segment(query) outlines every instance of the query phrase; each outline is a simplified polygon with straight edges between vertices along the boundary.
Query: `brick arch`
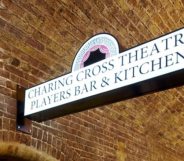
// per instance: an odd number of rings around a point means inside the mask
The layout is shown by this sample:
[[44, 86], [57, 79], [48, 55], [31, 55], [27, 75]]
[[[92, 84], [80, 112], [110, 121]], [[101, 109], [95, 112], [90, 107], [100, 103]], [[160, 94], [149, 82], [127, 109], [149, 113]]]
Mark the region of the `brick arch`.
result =
[[26, 146], [26, 145], [14, 142], [0, 142], [0, 159], [3, 158], [5, 160], [13, 160], [30, 161], [57, 161], [56, 159], [46, 154], [35, 149], [31, 147]]

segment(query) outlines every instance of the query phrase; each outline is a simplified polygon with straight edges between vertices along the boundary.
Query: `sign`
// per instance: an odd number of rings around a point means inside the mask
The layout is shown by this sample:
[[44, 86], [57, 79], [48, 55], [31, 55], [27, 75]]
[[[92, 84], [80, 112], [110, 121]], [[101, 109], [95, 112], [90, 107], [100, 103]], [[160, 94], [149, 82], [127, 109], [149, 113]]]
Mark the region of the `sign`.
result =
[[95, 36], [90, 39], [82, 46], [77, 54], [72, 67], [72, 72], [57, 78], [28, 89], [25, 92], [25, 103], [24, 116], [34, 120], [41, 121], [76, 112], [84, 110], [105, 104], [141, 95], [146, 93], [165, 89], [184, 84], [184, 29], [181, 29], [138, 46], [134, 47], [123, 52], [119, 53], [118, 43], [114, 37], [108, 34], [100, 34]]

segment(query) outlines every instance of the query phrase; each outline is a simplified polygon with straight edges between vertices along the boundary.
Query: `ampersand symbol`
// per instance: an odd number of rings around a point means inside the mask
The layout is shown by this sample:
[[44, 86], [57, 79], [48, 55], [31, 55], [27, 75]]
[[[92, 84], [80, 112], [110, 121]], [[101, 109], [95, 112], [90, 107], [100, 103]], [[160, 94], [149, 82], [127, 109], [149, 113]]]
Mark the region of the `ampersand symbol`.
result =
[[108, 83], [109, 81], [110, 80], [106, 77], [102, 78], [101, 88], [102, 87], [104, 87], [110, 84]]

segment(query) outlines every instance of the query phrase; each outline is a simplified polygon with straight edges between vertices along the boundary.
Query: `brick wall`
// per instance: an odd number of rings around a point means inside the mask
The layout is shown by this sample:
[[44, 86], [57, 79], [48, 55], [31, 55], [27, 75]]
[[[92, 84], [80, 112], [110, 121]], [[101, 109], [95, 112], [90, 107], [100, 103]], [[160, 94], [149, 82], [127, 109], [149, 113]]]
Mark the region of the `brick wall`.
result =
[[[157, 109], [155, 103], [158, 98], [166, 96], [169, 101], [173, 101], [173, 97], [169, 94], [171, 92], [173, 96], [177, 97], [178, 109], [182, 108], [184, 89], [183, 87], [167, 91], [149, 95], [83, 112], [40, 123], [33, 122], [31, 135], [29, 135], [16, 131], [16, 86], [20, 85], [26, 88], [68, 72], [69, 72], [75, 53], [83, 42], [89, 37], [94, 34], [102, 31], [109, 32], [115, 35], [125, 47], [129, 47], [158, 36], [173, 29], [177, 29], [183, 25], [182, 15], [177, 14], [183, 10], [183, 2], [176, 1], [178, 10], [174, 10], [173, 5], [171, 1], [141, 1], [139, 5], [136, 0], [111, 2], [112, 1], [105, 2], [96, 1], [97, 6], [93, 8], [93, 1], [83, 3], [80, 1], [75, 3], [70, 1], [38, 0], [25, 1], [21, 0], [0, 0], [0, 105], [0, 140], [9, 142], [14, 141], [26, 144], [49, 154], [62, 161], [165, 161], [182, 161], [184, 154], [173, 146], [166, 142], [167, 138], [163, 139], [162, 133], [159, 133], [159, 137], [150, 132], [160, 130], [154, 126], [158, 124], [158, 116], [162, 115], [162, 110]], [[165, 105], [161, 98], [158, 102], [159, 109], [164, 109]], [[112, 19], [112, 22], [106, 19], [116, 13], [116, 19]], [[155, 9], [158, 9], [158, 13], [154, 15]], [[173, 133], [173, 140], [177, 141]], [[151, 115], [155, 115], [153, 121]], [[179, 116], [177, 112], [178, 118], [184, 118]], [[150, 122], [153, 126], [148, 126]], [[165, 123], [163, 119], [162, 126]], [[89, 23], [88, 27], [84, 26]], [[116, 8], [118, 12], [114, 12]], [[125, 26], [118, 28], [117, 26]], [[169, 122], [165, 124], [169, 126]]]

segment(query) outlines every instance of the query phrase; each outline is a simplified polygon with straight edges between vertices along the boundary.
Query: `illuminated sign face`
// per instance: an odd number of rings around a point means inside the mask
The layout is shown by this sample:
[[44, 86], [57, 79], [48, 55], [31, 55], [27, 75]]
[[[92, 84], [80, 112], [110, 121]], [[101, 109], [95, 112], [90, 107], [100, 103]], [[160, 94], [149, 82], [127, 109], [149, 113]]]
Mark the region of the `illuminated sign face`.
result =
[[24, 115], [36, 120], [41, 121], [71, 113], [80, 111], [94, 107], [98, 105], [105, 104], [119, 100], [135, 97], [149, 92], [164, 89], [183, 84], [184, 82], [184, 29], [181, 29], [174, 32], [138, 46], [132, 48], [121, 53], [119, 53], [118, 43], [111, 35], [105, 34], [100, 34], [89, 39], [80, 49], [74, 61], [71, 73], [65, 75], [41, 84], [26, 90], [25, 95], [25, 106]]

